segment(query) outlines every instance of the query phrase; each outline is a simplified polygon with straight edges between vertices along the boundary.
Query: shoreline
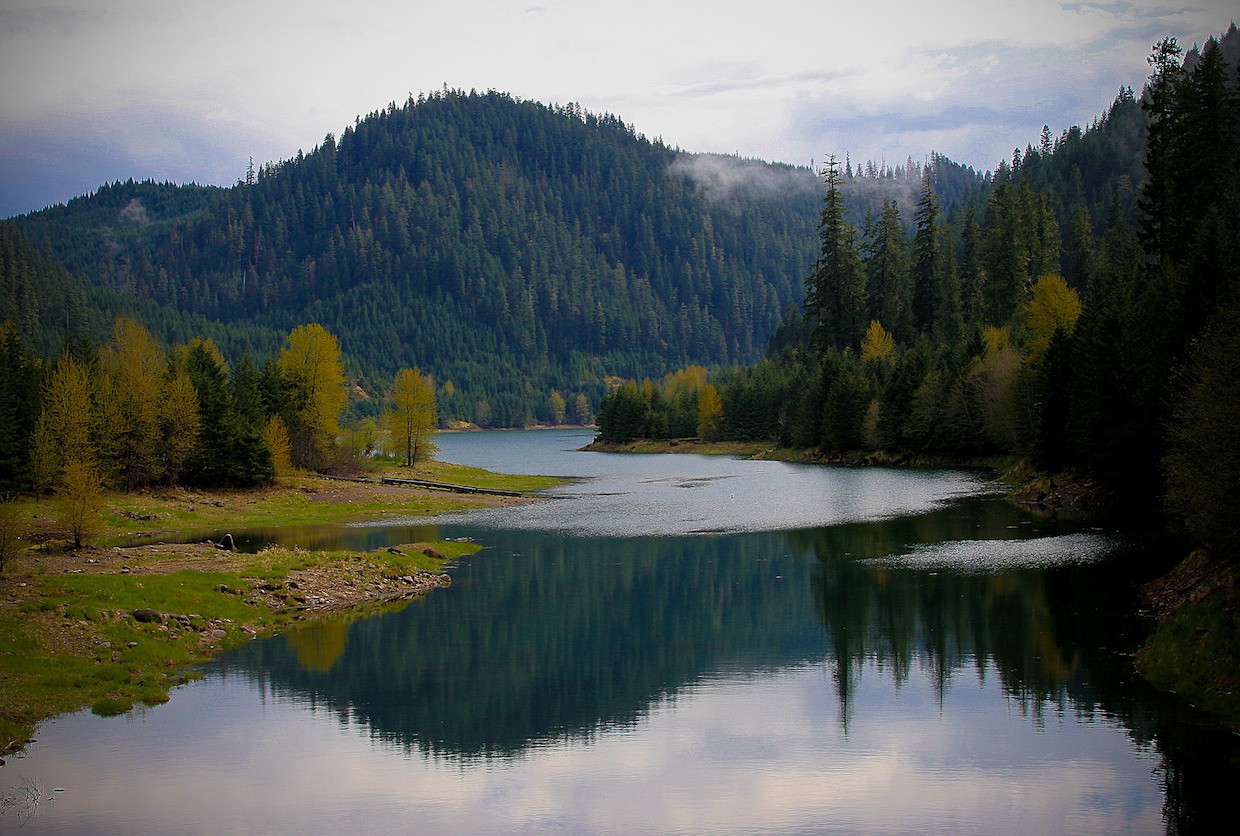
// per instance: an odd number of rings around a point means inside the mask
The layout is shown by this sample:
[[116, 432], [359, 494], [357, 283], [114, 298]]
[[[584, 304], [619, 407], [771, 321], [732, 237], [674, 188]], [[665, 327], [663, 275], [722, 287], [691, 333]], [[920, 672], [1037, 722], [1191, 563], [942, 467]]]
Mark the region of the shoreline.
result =
[[[443, 570], [452, 560], [481, 550], [480, 543], [450, 541], [415, 543], [367, 551], [267, 547], [254, 554], [226, 550], [209, 541], [70, 548], [61, 543], [50, 500], [27, 500], [22, 505], [33, 546], [13, 556], [0, 579], [0, 758], [21, 750], [39, 723], [54, 716], [87, 708], [102, 716], [123, 713], [137, 704], [166, 703], [172, 689], [195, 677], [191, 669], [240, 644], [320, 619], [360, 616], [399, 608], [452, 581]], [[226, 530], [433, 516], [446, 511], [511, 505], [538, 500], [528, 495], [449, 494], [425, 488], [338, 481], [301, 474], [278, 486], [250, 491], [205, 491], [173, 489], [106, 496], [103, 528], [94, 539], [146, 537], [188, 540]], [[526, 492], [561, 480], [495, 474], [443, 464], [428, 471], [491, 486], [499, 484]]]

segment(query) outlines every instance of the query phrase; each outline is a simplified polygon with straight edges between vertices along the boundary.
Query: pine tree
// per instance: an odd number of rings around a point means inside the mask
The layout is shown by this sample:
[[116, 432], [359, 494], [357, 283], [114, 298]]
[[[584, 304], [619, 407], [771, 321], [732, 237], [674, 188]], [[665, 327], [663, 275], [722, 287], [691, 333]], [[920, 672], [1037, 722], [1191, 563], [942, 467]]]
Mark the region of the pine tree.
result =
[[931, 334], [940, 305], [940, 258], [939, 201], [928, 176], [923, 183], [922, 193], [915, 215], [916, 231], [914, 237], [911, 273], [912, 277], [912, 321], [914, 330], [921, 334]]
[[911, 320], [909, 314], [911, 301], [909, 265], [904, 230], [898, 206], [894, 200], [884, 200], [881, 212], [868, 237], [865, 262], [868, 318], [888, 324], [892, 331], [905, 337], [911, 337]]
[[814, 323], [816, 340], [821, 350], [832, 349], [839, 351], [858, 344], [864, 327], [864, 307], [865, 279], [856, 244], [856, 230], [845, 220], [845, 204], [840, 188], [840, 175], [836, 159], [832, 155], [822, 173], [827, 190], [823, 199], [819, 228], [820, 252], [806, 281], [806, 295], [804, 305], [806, 316]]

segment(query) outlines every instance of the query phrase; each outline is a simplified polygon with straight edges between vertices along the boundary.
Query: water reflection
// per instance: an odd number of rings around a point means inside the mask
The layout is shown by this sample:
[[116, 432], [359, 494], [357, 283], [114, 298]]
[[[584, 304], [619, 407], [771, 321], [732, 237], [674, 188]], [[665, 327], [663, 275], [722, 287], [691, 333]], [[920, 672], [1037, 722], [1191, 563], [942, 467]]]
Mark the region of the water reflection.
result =
[[[1098, 581], [1086, 566], [995, 573], [929, 572], [873, 560], [904, 554], [919, 542], [1018, 535], [1035, 539], [1055, 524], [1023, 526], [1021, 512], [1004, 503], [975, 501], [926, 515], [789, 533], [683, 538], [590, 538], [516, 531], [487, 531], [492, 548], [458, 568], [466, 594], [454, 587], [398, 612], [348, 626], [349, 652], [325, 665], [326, 647], [343, 647], [345, 633], [291, 637], [253, 644], [222, 663], [264, 678], [273, 688], [296, 690], [339, 705], [381, 734], [454, 758], [514, 756], [543, 739], [587, 738], [600, 726], [630, 723], [650, 706], [720, 670], [765, 671], [827, 660], [837, 683], [842, 725], [846, 727], [859, 671], [873, 662], [900, 689], [915, 664], [934, 672], [935, 688], [945, 691], [958, 669], [994, 667], [1009, 697], [1026, 702], [1036, 717], [1047, 702], [1096, 710], [1093, 691], [1075, 686], [1090, 679], [1080, 649], [1065, 644], [1055, 630], [1062, 608], [1051, 608], [1048, 598], [1062, 576], [1083, 579], [1094, 598]], [[1110, 604], [1107, 612], [1131, 605], [1127, 598]], [[486, 583], [470, 583], [473, 572], [485, 573]], [[1068, 601], [1071, 620], [1084, 615]]]
[[[1129, 655], [1147, 628], [1135, 614], [1128, 545], [1079, 523], [1035, 518], [1004, 502], [968, 494], [973, 475], [912, 480], [893, 503], [874, 495], [854, 503], [838, 474], [797, 468], [774, 470], [745, 487], [749, 463], [681, 457], [608, 457], [618, 472], [577, 487], [583, 501], [562, 497], [532, 531], [501, 515], [460, 518], [431, 530], [337, 529], [336, 548], [470, 535], [490, 547], [454, 566], [454, 586], [375, 618], [327, 623], [250, 645], [224, 657], [164, 707], [112, 721], [78, 715], [51, 723], [29, 763], [68, 790], [29, 832], [156, 832], [190, 820], [221, 831], [638, 832], [1226, 833], [1236, 821], [1230, 794], [1240, 775], [1236, 738], [1219, 734], [1135, 678]], [[819, 497], [815, 524], [789, 531], [734, 525], [733, 494], [780, 515], [778, 498], [799, 490]], [[696, 536], [608, 536], [608, 515], [626, 517], [625, 527]], [[495, 451], [490, 435], [468, 440], [482, 460]], [[550, 454], [543, 472], [564, 472], [563, 461]]]

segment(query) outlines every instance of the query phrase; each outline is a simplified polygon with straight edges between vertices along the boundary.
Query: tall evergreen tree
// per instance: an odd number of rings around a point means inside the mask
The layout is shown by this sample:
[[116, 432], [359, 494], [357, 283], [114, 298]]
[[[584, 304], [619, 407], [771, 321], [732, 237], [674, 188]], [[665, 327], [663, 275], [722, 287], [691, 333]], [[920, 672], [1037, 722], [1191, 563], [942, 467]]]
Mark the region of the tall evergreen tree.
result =
[[928, 334], [932, 332], [940, 304], [940, 238], [939, 217], [940, 203], [929, 177], [925, 178], [915, 216], [916, 230], [913, 243], [912, 272], [913, 298], [912, 304], [913, 326], [918, 333]]
[[857, 249], [857, 231], [847, 222], [845, 202], [841, 190], [841, 178], [837, 160], [831, 155], [822, 174], [827, 191], [823, 198], [819, 227], [820, 252], [806, 280], [805, 313], [815, 326], [815, 339], [821, 350], [832, 349], [840, 351], [859, 345], [865, 325], [865, 279]]
[[909, 266], [905, 239], [906, 235], [895, 200], [884, 200], [881, 212], [877, 220], [871, 227], [865, 246], [865, 263], [868, 319], [879, 321], [888, 329], [904, 338], [911, 336]]

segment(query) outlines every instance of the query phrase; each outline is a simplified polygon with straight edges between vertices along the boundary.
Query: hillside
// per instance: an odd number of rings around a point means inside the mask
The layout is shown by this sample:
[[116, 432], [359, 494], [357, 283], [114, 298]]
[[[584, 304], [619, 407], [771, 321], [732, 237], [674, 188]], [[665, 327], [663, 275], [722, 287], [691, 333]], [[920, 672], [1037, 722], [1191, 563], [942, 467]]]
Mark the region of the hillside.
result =
[[[534, 419], [552, 390], [599, 404], [608, 375], [657, 375], [688, 364], [714, 366], [750, 362], [761, 356], [784, 311], [803, 297], [803, 278], [814, 256], [821, 185], [811, 169], [678, 151], [636, 134], [616, 117], [591, 115], [572, 105], [554, 108], [495, 93], [445, 92], [375, 112], [306, 154], [250, 172], [232, 189], [129, 182], [106, 185], [90, 196], [11, 221], [33, 250], [114, 295], [167, 340], [183, 338], [185, 316], [232, 354], [274, 352], [281, 335], [300, 323], [318, 321], [338, 336], [361, 388], [378, 393], [399, 367], [419, 366], [439, 380], [442, 415], [489, 425], [516, 425]], [[855, 221], [879, 209], [888, 195], [911, 208], [923, 169], [910, 165], [855, 178]], [[984, 178], [936, 157], [955, 194], [982, 188]], [[64, 340], [62, 321], [48, 316], [38, 326], [41, 346]], [[78, 326], [98, 338], [90, 318]]]
[[733, 161], [725, 179], [710, 177], [721, 161], [698, 160], [636, 135], [617, 119], [514, 100], [506, 95], [446, 92], [372, 114], [309, 153], [262, 169], [229, 190], [128, 182], [15, 221], [25, 238], [95, 284], [220, 323], [237, 323], [282, 334], [301, 322], [318, 321], [337, 334], [364, 387], [376, 389], [399, 367], [416, 365], [455, 385], [442, 396], [445, 415], [501, 425], [523, 423], [554, 388], [567, 395], [583, 392], [597, 404], [605, 374], [655, 374], [685, 363], [726, 364], [759, 357], [784, 308], [799, 298], [804, 267], [812, 258], [818, 185], [808, 170]]

